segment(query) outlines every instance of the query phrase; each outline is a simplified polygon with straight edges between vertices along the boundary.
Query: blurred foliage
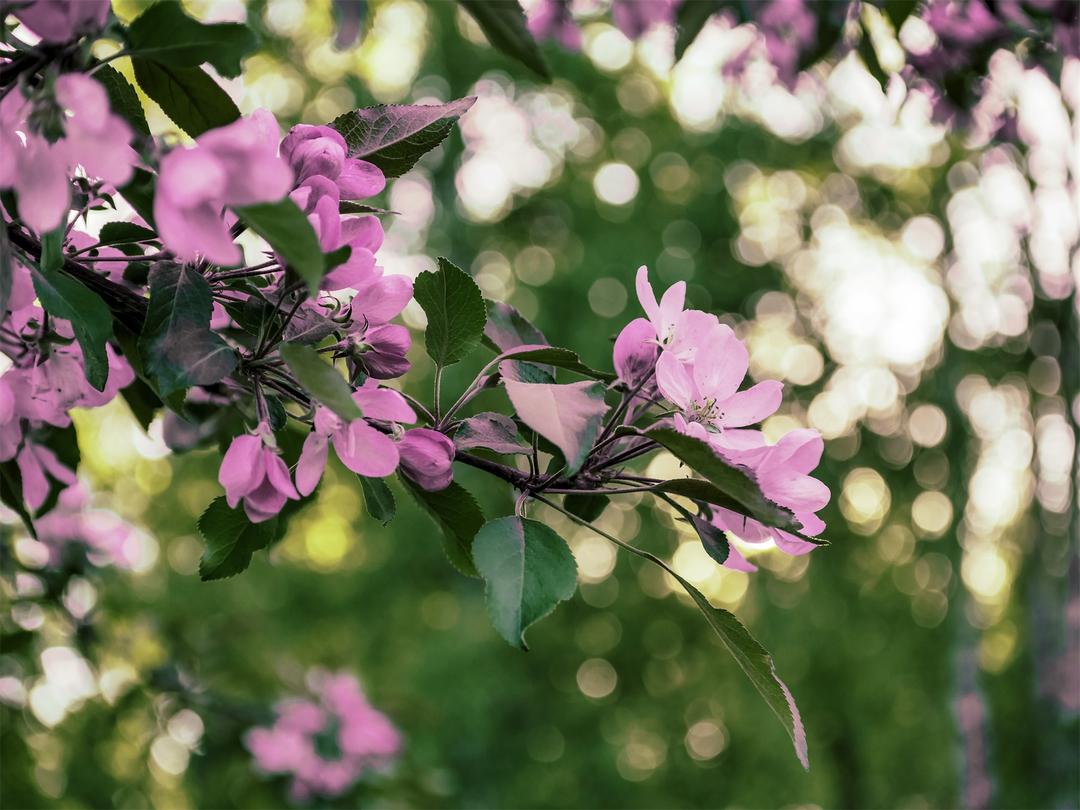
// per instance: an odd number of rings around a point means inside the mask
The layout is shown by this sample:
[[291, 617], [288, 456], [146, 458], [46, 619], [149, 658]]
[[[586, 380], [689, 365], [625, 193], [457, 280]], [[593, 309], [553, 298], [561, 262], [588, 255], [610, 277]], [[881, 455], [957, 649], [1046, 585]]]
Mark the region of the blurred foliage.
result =
[[[163, 459], [111, 457], [120, 405], [95, 430], [86, 415], [78, 417], [87, 474], [157, 540], [161, 558], [145, 573], [96, 572], [98, 604], [84, 625], [49, 613], [31, 638], [5, 618], [0, 675], [34, 676], [44, 647], [74, 644], [104, 673], [127, 673], [133, 683], [112, 700], [93, 697], [51, 729], [30, 708], [0, 707], [0, 803], [6, 807], [268, 807], [283, 803], [283, 784], [254, 774], [239, 737], [313, 665], [356, 671], [370, 696], [406, 735], [406, 754], [393, 774], [361, 786], [332, 806], [385, 805], [492, 807], [953, 807], [965, 802], [980, 748], [997, 807], [1067, 807], [1080, 799], [1078, 722], [1041, 684], [1064, 639], [1069, 560], [1075, 581], [1075, 520], [1048, 519], [1032, 504], [1007, 528], [1011, 582], [990, 622], [980, 619], [960, 575], [963, 560], [957, 534], [978, 449], [955, 393], [967, 375], [980, 374], [993, 384], [1026, 377], [1036, 357], [1027, 332], [999, 347], [966, 352], [947, 342], [906, 400], [939, 406], [949, 425], [943, 444], [898, 455], [865, 422], [830, 442], [819, 474], [835, 495], [824, 516], [831, 546], [799, 560], [767, 553], [756, 575], [719, 570], [708, 593], [738, 613], [772, 654], [799, 703], [809, 735], [811, 771], [803, 773], [782, 730], [693, 609], [634, 559], [620, 557], [610, 575], [582, 583], [578, 595], [531, 631], [529, 654], [508, 648], [487, 622], [480, 583], [458, 575], [446, 562], [433, 526], [397, 484], [398, 517], [385, 529], [364, 513], [359, 485], [339, 466], [317, 501], [295, 518], [285, 539], [241, 576], [212, 584], [198, 581], [196, 517], [216, 494], [216, 451]], [[765, 292], [791, 289], [778, 263], [749, 266], [734, 259], [741, 224], [724, 175], [737, 160], [770, 172], [790, 169], [819, 184], [835, 171], [836, 126], [795, 144], [732, 116], [713, 132], [687, 132], [661, 102], [627, 109], [627, 81], [600, 71], [584, 56], [544, 48], [559, 89], [606, 134], [599, 152], [577, 159], [494, 223], [463, 217], [454, 178], [464, 149], [458, 133], [421, 165], [434, 193], [435, 212], [418, 254], [447, 256], [467, 269], [487, 250], [518, 259], [510, 296], [556, 344], [573, 348], [592, 366], [610, 368], [610, 339], [635, 312], [631, 271], [646, 262], [666, 284], [685, 278], [692, 305], [751, 321]], [[341, 74], [328, 104], [326, 77], [310, 70], [312, 50], [329, 48], [329, 13], [310, 9], [290, 37], [266, 27], [261, 56], [296, 74], [299, 98], [281, 122], [328, 120], [343, 109], [393, 99], [460, 98], [483, 76], [509, 88], [511, 66], [493, 50], [470, 42], [450, 3], [426, 6], [423, 60], [398, 90], [373, 93], [366, 78], [389, 58], [377, 53], [380, 17], [372, 14], [357, 57]], [[859, 215], [888, 234], [919, 213], [945, 221], [950, 168], [970, 155], [952, 142], [947, 161], [913, 170], [920, 182], [900, 186], [858, 176]], [[685, 538], [670, 517], [643, 504], [604, 516], [607, 528], [665, 557]], [[912, 503], [925, 489], [916, 472], [943, 459], [954, 520], [937, 540], [912, 525]], [[850, 523], [841, 507], [845, 479], [855, 468], [878, 471], [891, 505], [870, 524]], [[640, 188], [630, 206], [597, 202], [592, 179], [598, 164], [634, 153], [640, 147]], [[197, 711], [206, 729], [184, 766], [169, 773], [168, 720], [184, 707]], [[837, 366], [807, 322], [799, 328], [826, 358], [822, 372], [809, 385], [787, 385], [786, 412], [802, 416]], [[457, 479], [477, 496], [488, 518], [511, 512], [513, 502], [475, 471], [461, 468]], [[1067, 348], [1070, 303], [1036, 300], [1030, 321], [1059, 324]], [[657, 181], [656, 155], [680, 158], [687, 178], [677, 188]], [[456, 393], [478, 369], [478, 358], [449, 369], [443, 387]], [[541, 246], [554, 262], [530, 269], [519, 256], [526, 246]], [[290, 11], [282, 3], [254, 3], [250, 19], [261, 21]], [[615, 279], [625, 305], [613, 305], [596, 290], [597, 279]], [[973, 731], [961, 708], [970, 693], [986, 717]], [[596, 554], [594, 545], [563, 522], [577, 553]], [[430, 371], [410, 376], [420, 396], [430, 391]], [[533, 85], [521, 70], [511, 80], [520, 90]], [[1078, 390], [1066, 355], [1066, 390]], [[420, 346], [412, 355], [420, 373], [427, 363]]]

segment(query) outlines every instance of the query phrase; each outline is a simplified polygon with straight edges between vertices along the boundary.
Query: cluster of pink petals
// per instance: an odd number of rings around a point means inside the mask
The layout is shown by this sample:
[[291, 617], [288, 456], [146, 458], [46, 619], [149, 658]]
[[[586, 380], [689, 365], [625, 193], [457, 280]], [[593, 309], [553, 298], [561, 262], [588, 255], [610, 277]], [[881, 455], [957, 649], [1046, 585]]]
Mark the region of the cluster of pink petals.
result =
[[[131, 147], [132, 131], [124, 120], [111, 112], [104, 86], [82, 73], [67, 73], [55, 79], [54, 93], [47, 97], [44, 92], [27, 99], [18, 88], [8, 92], [0, 103], [0, 189], [12, 188], [17, 196], [19, 217], [38, 234], [49, 232], [65, 222], [71, 203], [71, 175], [80, 166], [88, 178], [102, 180], [117, 187], [130, 180], [137, 155]], [[56, 117], [64, 135], [51, 143], [43, 133], [35, 131], [32, 122], [48, 116]]]
[[61, 563], [65, 548], [74, 543], [85, 547], [90, 562], [99, 566], [111, 565], [123, 569], [132, 569], [138, 566], [144, 555], [143, 546], [138, 529], [111, 511], [89, 508], [89, 496], [86, 487], [78, 481], [60, 493], [57, 507], [34, 522], [38, 540], [49, 548], [49, 564], [55, 566]]
[[11, 13], [25, 26], [44, 41], [51, 43], [60, 43], [70, 41], [84, 34], [95, 32], [103, 28], [107, 20], [111, 4], [110, 0], [31, 0], [27, 2], [12, 3]]
[[351, 395], [363, 414], [362, 418], [346, 421], [323, 406], [317, 406], [313, 430], [305, 440], [296, 469], [296, 483], [298, 491], [305, 496], [313, 492], [321, 479], [331, 444], [343, 465], [352, 472], [368, 477], [386, 477], [399, 468], [422, 487], [429, 490], [443, 489], [451, 483], [454, 446], [451, 440], [437, 431], [421, 428], [401, 432], [400, 425], [416, 422], [416, 415], [403, 396], [397, 391], [378, 387], [372, 379]]
[[35, 512], [46, 500], [54, 481], [67, 487], [75, 483], [75, 473], [64, 465], [50, 449], [35, 438], [39, 432], [50, 427], [65, 428], [71, 425], [70, 411], [78, 407], [99, 407], [107, 403], [135, 379], [129, 363], [107, 346], [109, 372], [104, 390], [94, 389], [86, 379], [82, 352], [68, 321], [53, 317], [48, 318], [48, 333], [44, 311], [34, 304], [35, 294], [28, 269], [15, 262], [12, 267], [12, 289], [3, 321], [4, 333], [0, 338], [0, 348], [12, 363], [0, 376], [0, 462], [15, 460], [21, 473], [24, 501]]
[[272, 431], [267, 423], [261, 423], [254, 434], [245, 434], [234, 438], [224, 456], [219, 469], [219, 482], [225, 490], [227, 502], [230, 508], [235, 508], [242, 502], [247, 517], [254, 523], [265, 521], [277, 515], [288, 500], [298, 500], [300, 496], [294, 485], [288, 468], [274, 445]]
[[265, 110], [256, 110], [252, 115], [200, 135], [192, 148], [177, 148], [161, 159], [154, 203], [154, 217], [163, 243], [182, 261], [193, 261], [199, 256], [221, 265], [239, 264], [244, 256], [234, 241], [222, 209], [278, 201], [287, 195], [293, 184], [293, 174], [288, 163], [276, 153], [279, 129], [273, 114]]
[[[748, 351], [729, 326], [720, 323], [714, 314], [685, 309], [685, 282], [672, 285], [657, 302], [645, 266], [638, 270], [636, 284], [638, 297], [647, 319], [636, 319], [626, 326], [615, 342], [614, 361], [619, 378], [629, 388], [657, 392], [675, 407], [674, 425], [679, 431], [706, 442], [727, 461], [751, 470], [766, 497], [793, 512], [805, 535], [816, 536], [826, 528], [816, 514], [829, 500], [829, 488], [809, 475], [819, 462], [824, 445], [818, 432], [806, 429], [789, 432], [776, 445], [769, 445], [760, 430], [750, 428], [772, 415], [782, 403], [782, 383], [768, 379], [740, 391], [748, 369]], [[807, 554], [815, 545], [729, 510], [716, 509], [713, 518], [717, 526], [750, 543], [772, 542], [789, 554]], [[726, 565], [741, 570], [755, 570], [732, 546]]]
[[[402, 742], [400, 734], [386, 716], [370, 705], [355, 677], [344, 673], [315, 673], [311, 679], [314, 700], [297, 698], [281, 702], [276, 708], [276, 717], [272, 726], [254, 728], [247, 732], [243, 741], [253, 757], [256, 769], [265, 774], [282, 774], [292, 776], [290, 795], [293, 801], [304, 802], [315, 796], [331, 798], [341, 795], [367, 774], [387, 769], [400, 753]], [[340, 752], [337, 756], [321, 756], [318, 744], [323, 738]]]
[[[281, 142], [281, 154], [294, 170], [297, 185], [290, 196], [307, 215], [326, 253], [346, 246], [351, 249], [348, 260], [324, 276], [321, 287], [327, 291], [347, 291], [351, 294], [346, 329], [352, 353], [352, 369], [379, 379], [391, 379], [402, 375], [411, 367], [405, 356], [411, 345], [411, 335], [403, 325], [391, 324], [412, 297], [412, 281], [403, 275], [386, 275], [374, 256], [383, 242], [384, 234], [380, 221], [373, 215], [344, 215], [340, 213], [341, 202], [370, 198], [385, 189], [385, 177], [378, 167], [366, 161], [348, 157], [348, 147], [340, 133], [328, 126], [298, 125]], [[309, 303], [304, 306], [321, 315], [332, 314], [340, 302], [334, 298]]]

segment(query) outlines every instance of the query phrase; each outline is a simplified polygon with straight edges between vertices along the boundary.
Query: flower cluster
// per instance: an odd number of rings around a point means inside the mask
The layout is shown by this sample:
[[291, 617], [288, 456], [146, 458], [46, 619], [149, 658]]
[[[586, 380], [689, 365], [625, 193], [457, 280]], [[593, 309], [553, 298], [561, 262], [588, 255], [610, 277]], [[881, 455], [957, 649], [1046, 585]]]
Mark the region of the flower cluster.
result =
[[[731, 328], [710, 313], [684, 309], [685, 282], [676, 283], [657, 301], [644, 266], [638, 270], [636, 284], [638, 299], [648, 319], [635, 319], [620, 333], [615, 346], [614, 362], [621, 381], [647, 404], [657, 394], [675, 408], [671, 423], [680, 432], [706, 442], [727, 462], [750, 470], [766, 497], [793, 513], [807, 536], [818, 536], [826, 526], [815, 513], [826, 505], [830, 496], [827, 486], [809, 475], [819, 462], [824, 444], [817, 431], [806, 429], [792, 431], [770, 446], [761, 430], [749, 429], [772, 415], [782, 402], [782, 383], [768, 379], [739, 391], [748, 370], [748, 351]], [[787, 531], [770, 526], [725, 508], [713, 508], [712, 523], [748, 543], [773, 543], [788, 554], [805, 554], [817, 547]], [[732, 546], [724, 565], [741, 570], [757, 570]]]
[[284, 774], [292, 777], [290, 794], [293, 801], [304, 802], [315, 796], [331, 798], [341, 795], [369, 773], [384, 770], [394, 762], [402, 747], [402, 738], [388, 718], [369, 704], [355, 676], [343, 673], [314, 672], [309, 679], [314, 699], [296, 698], [280, 702], [275, 709], [275, 720], [271, 726], [254, 728], [247, 732], [243, 741], [253, 757], [256, 769], [265, 774]]
[[109, 402], [135, 378], [129, 363], [110, 346], [106, 347], [109, 367], [108, 379], [103, 390], [96, 390], [86, 378], [83, 354], [69, 321], [48, 314], [36, 302], [30, 271], [15, 261], [7, 312], [0, 328], [0, 348], [8, 363], [0, 378], [0, 463], [15, 459], [20, 472], [24, 503], [35, 512], [46, 502], [54, 485], [69, 486], [76, 482], [75, 475], [40, 438], [53, 430], [71, 427], [70, 411], [77, 407], [99, 407]]
[[87, 178], [101, 180], [114, 186], [124, 185], [131, 177], [138, 154], [131, 148], [132, 132], [128, 123], [110, 111], [107, 94], [103, 85], [84, 74], [66, 73], [57, 77], [51, 86], [46, 85], [25, 97], [21, 87], [12, 88], [0, 102], [0, 189], [12, 188], [17, 192], [19, 217], [36, 233], [45, 234], [64, 222], [72, 201], [72, 178], [79, 167]]

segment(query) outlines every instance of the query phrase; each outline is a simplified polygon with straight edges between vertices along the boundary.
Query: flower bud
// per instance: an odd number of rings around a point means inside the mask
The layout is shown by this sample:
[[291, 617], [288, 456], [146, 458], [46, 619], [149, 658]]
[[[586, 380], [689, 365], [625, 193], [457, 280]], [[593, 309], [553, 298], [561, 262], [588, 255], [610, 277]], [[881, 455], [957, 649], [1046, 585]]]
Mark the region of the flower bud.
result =
[[455, 452], [454, 444], [448, 437], [437, 431], [424, 428], [418, 428], [408, 431], [399, 443], [400, 467], [405, 474], [423, 488], [429, 491], [445, 489], [452, 482], [452, 464]]

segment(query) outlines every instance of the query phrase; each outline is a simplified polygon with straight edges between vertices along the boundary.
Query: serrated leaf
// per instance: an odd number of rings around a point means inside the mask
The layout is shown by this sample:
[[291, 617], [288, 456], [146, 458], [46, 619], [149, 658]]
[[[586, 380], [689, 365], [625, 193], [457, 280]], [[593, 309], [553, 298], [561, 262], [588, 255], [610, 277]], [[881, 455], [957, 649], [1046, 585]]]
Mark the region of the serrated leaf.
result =
[[126, 32], [128, 50], [138, 57], [175, 68], [194, 68], [204, 63], [212, 64], [222, 76], [233, 78], [240, 74], [242, 58], [256, 49], [258, 42], [254, 33], [246, 24], [230, 22], [206, 24], [186, 15], [177, 1], [163, 0], [152, 5], [131, 23]]
[[200, 560], [199, 567], [200, 578], [205, 581], [221, 579], [238, 574], [249, 566], [253, 553], [266, 547], [274, 540], [277, 529], [278, 517], [256, 524], [250, 521], [242, 509], [230, 509], [224, 496], [214, 500], [198, 520], [198, 528], [206, 543], [206, 548]]
[[92, 74], [93, 78], [105, 87], [108, 97], [111, 110], [125, 119], [136, 133], [147, 137], [151, 135], [142, 105], [134, 88], [125, 77], [111, 66], [106, 64], [98, 66]]
[[462, 574], [477, 578], [479, 574], [474, 564], [472, 550], [475, 536], [484, 523], [484, 518], [479, 506], [471, 494], [455, 481], [442, 490], [432, 492], [419, 487], [403, 475], [398, 477], [407, 490], [441, 528], [444, 551], [451, 564]]
[[529, 361], [542, 364], [542, 367], [558, 367], [594, 379], [609, 382], [615, 380], [615, 375], [594, 369], [583, 363], [575, 352], [567, 349], [545, 345], [535, 346], [523, 345], [502, 353], [502, 357], [519, 361]]
[[680, 60], [699, 34], [713, 14], [722, 10], [719, 0], [687, 0], [678, 7], [676, 14], [675, 60]]
[[281, 346], [279, 350], [291, 372], [312, 397], [330, 409], [341, 418], [350, 421], [361, 418], [363, 414], [352, 398], [352, 390], [346, 381], [330, 363], [325, 360], [310, 346], [297, 343], [288, 343]]
[[[112, 318], [109, 308], [98, 296], [78, 281], [63, 274], [59, 269], [63, 261], [59, 245], [60, 236], [46, 235], [42, 243], [42, 261], [39, 266], [30, 268], [35, 290], [44, 309], [52, 315], [70, 321], [77, 341], [82, 349], [87, 380], [97, 390], [104, 390], [109, 372], [106, 344], [112, 334]], [[52, 248], [48, 247], [50, 242], [58, 243]]]
[[396, 512], [396, 502], [393, 494], [389, 487], [383, 479], [358, 475], [364, 495], [365, 504], [370, 515], [385, 527], [394, 519]]
[[[500, 354], [524, 345], [547, 345], [548, 341], [544, 334], [519, 312], [516, 308], [502, 302], [488, 301], [488, 318], [484, 332], [484, 341]], [[553, 367], [518, 361], [508, 361], [500, 366], [500, 370], [505, 378], [523, 382], [540, 383], [555, 383], [555, 373]]]
[[784, 726], [793, 743], [797, 757], [804, 768], [809, 769], [806, 735], [797, 706], [789, 689], [777, 674], [772, 657], [753, 637], [744, 625], [730, 612], [713, 606], [706, 597], [685, 579], [669, 569], [669, 573], [679, 582], [691, 597], [723, 644]]
[[678, 459], [703, 476], [715, 487], [734, 501], [735, 506], [727, 505], [749, 515], [763, 524], [798, 533], [802, 527], [790, 511], [769, 500], [762, 492], [750, 470], [726, 462], [705, 442], [678, 432], [674, 428], [651, 428], [642, 435], [652, 439], [675, 455]]
[[546, 81], [551, 81], [551, 75], [539, 47], [528, 30], [526, 16], [518, 0], [459, 0], [460, 5], [473, 17], [493, 47], [524, 65]]
[[473, 556], [478, 570], [486, 582], [486, 599], [490, 617], [498, 633], [511, 645], [528, 650], [523, 633], [533, 624], [553, 611], [557, 604], [572, 597], [577, 587], [577, 567], [572, 553], [564, 540], [547, 526], [534, 520], [511, 516], [490, 521], [479, 530], [473, 545]]
[[478, 347], [483, 334], [486, 317], [486, 310], [482, 294], [470, 275], [447, 259], [439, 257], [437, 271], [427, 271], [418, 275], [414, 283], [414, 298], [426, 314], [428, 322], [425, 334], [425, 345], [428, 354], [437, 366], [444, 367], [458, 362]]
[[378, 215], [390, 215], [398, 213], [390, 210], [350, 200], [342, 200], [339, 205], [339, 213], [343, 215], [357, 214]]
[[167, 116], [182, 130], [194, 138], [209, 130], [227, 125], [240, 118], [239, 109], [226, 92], [201, 68], [182, 68], [159, 64], [140, 58], [132, 58], [132, 64], [138, 84], [149, 97], [159, 104]]
[[521, 437], [513, 420], [502, 414], [491, 412], [485, 412], [465, 419], [458, 427], [453, 437], [455, 447], [461, 450], [484, 448], [500, 454], [527, 454], [531, 452], [531, 448]]
[[208, 385], [219, 381], [233, 371], [238, 361], [236, 351], [210, 329], [213, 300], [212, 291], [205, 277], [190, 265], [181, 265], [171, 262], [159, 262], [151, 269], [149, 277], [150, 296], [147, 314], [139, 341], [139, 349], [145, 369], [155, 382], [157, 393], [163, 398], [194, 385]]
[[280, 201], [236, 208], [235, 213], [247, 226], [263, 237], [307, 285], [309, 293], [313, 296], [318, 293], [320, 283], [327, 270], [327, 259], [324, 255], [317, 235], [305, 215], [291, 199], [285, 198]]
[[418, 159], [439, 145], [447, 136], [455, 123], [475, 102], [475, 97], [467, 97], [444, 104], [428, 105], [384, 105], [362, 108], [345, 113], [329, 124], [345, 138], [349, 151], [349, 157], [363, 159], [379, 167], [388, 178], [398, 177], [411, 169]]
[[586, 381], [568, 384], [524, 383], [504, 379], [504, 386], [519, 418], [531, 428], [557, 446], [566, 458], [566, 475], [572, 475], [580, 469], [601, 429], [603, 418], [608, 409], [604, 401], [605, 387], [600, 383]]
[[154, 231], [130, 222], [110, 222], [102, 226], [99, 236], [97, 246], [101, 247], [113, 245], [140, 243], [158, 238]]

